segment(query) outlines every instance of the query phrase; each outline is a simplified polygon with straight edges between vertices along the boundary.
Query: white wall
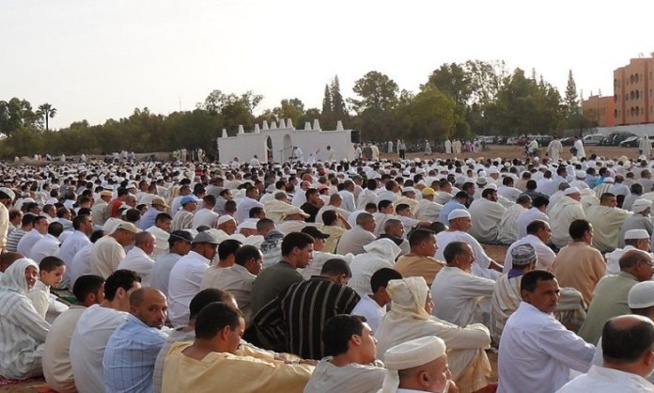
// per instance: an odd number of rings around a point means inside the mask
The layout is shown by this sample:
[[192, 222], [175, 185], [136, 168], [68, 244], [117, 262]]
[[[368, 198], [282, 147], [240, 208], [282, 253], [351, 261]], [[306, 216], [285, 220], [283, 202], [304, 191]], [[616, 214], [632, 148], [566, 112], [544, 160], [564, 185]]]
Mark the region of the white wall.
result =
[[331, 147], [334, 160], [354, 160], [354, 147], [351, 141], [351, 130], [326, 131], [308, 130], [297, 130], [293, 128], [277, 128], [275, 129], [261, 130], [260, 133], [249, 132], [226, 138], [218, 138], [219, 159], [221, 163], [229, 163], [237, 156], [243, 162], [248, 162], [256, 154], [261, 162], [266, 162], [266, 149], [268, 136], [272, 142], [272, 154], [274, 162], [286, 162], [293, 152], [289, 146], [298, 146], [302, 151], [306, 161], [311, 152], [316, 152], [317, 159], [325, 161], [328, 157], [327, 146]]
[[650, 136], [654, 136], [654, 124], [643, 124], [639, 125], [630, 125], [610, 127], [599, 127], [590, 133], [598, 133], [606, 136], [614, 132], [630, 132], [636, 135], [641, 136], [646, 134]]

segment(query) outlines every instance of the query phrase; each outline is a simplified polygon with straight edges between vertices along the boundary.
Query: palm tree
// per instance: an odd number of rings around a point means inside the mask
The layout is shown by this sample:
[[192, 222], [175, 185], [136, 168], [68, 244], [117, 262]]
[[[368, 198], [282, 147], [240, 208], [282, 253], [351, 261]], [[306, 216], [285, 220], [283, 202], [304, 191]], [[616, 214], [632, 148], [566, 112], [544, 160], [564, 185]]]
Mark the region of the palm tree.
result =
[[57, 110], [56, 108], [52, 107], [52, 105], [47, 103], [44, 103], [38, 107], [39, 111], [39, 114], [44, 117], [46, 129], [47, 132], [49, 129], [49, 118], [53, 118], [56, 114]]

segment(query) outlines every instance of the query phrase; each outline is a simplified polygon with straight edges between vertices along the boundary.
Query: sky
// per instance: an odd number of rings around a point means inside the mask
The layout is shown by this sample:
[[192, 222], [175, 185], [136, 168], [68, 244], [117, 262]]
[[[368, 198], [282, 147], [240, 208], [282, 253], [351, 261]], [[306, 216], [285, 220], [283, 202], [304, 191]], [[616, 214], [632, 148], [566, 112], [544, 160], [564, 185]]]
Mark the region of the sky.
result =
[[343, 96], [353, 97], [353, 83], [372, 69], [386, 74], [402, 88], [416, 92], [439, 65], [475, 59], [487, 61], [504, 60], [510, 70], [520, 66], [530, 76], [532, 67], [563, 94], [570, 69], [584, 98], [592, 94], [612, 95], [613, 70], [642, 55], [649, 56], [654, 50], [652, 23], [654, 4], [651, 0], [622, 2], [475, 0], [462, 1], [310, 0], [155, 0], [37, 0], [0, 0], [0, 101], [18, 97], [30, 101], [34, 107], [46, 102], [57, 108], [56, 117], [50, 121], [51, 128], [61, 128], [86, 118], [90, 124], [100, 124], [109, 118], [128, 117], [135, 108], [148, 107], [152, 113], [166, 114], [180, 110], [191, 110], [214, 89], [239, 95], [250, 90], [265, 97], [256, 112], [275, 107], [283, 98], [300, 98], [307, 108], [321, 106], [325, 84], [338, 74]]

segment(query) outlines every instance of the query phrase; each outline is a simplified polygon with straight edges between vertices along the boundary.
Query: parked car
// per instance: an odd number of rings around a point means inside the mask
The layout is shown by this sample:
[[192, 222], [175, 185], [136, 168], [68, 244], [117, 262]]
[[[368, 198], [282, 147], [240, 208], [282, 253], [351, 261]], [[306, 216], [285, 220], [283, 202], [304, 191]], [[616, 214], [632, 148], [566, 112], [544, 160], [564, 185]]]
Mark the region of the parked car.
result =
[[[632, 136], [620, 142], [619, 145], [621, 147], [638, 147], [640, 143], [641, 137], [637, 136]], [[653, 144], [654, 142], [654, 138], [653, 140], [651, 136], [650, 139], [650, 143]]]
[[589, 145], [587, 146], [594, 145], [599, 145], [603, 137], [601, 134], [592, 134], [590, 135], [586, 135], [583, 137], [583, 141], [584, 145]]
[[630, 137], [635, 136], [635, 134], [628, 132], [614, 132], [605, 137], [600, 141], [600, 145], [611, 146], [618, 146], [620, 142], [625, 140]]
[[492, 144], [496, 143], [496, 137], [494, 136], [478, 136], [477, 139], [481, 142], [483, 142], [487, 144]]
[[519, 138], [517, 137], [511, 137], [507, 139], [506, 142], [507, 145], [517, 145], [518, 143]]

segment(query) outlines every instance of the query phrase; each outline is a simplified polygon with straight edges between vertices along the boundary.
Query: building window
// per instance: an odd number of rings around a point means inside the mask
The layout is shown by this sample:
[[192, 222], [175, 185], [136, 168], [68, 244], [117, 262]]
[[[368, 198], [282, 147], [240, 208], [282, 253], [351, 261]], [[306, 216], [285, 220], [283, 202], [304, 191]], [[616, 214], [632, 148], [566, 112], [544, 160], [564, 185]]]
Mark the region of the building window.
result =
[[635, 98], [637, 101], [640, 97], [640, 94], [638, 90], [636, 91], [635, 92]]

